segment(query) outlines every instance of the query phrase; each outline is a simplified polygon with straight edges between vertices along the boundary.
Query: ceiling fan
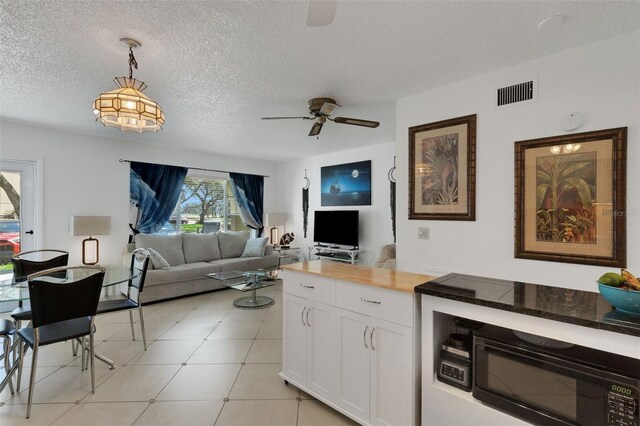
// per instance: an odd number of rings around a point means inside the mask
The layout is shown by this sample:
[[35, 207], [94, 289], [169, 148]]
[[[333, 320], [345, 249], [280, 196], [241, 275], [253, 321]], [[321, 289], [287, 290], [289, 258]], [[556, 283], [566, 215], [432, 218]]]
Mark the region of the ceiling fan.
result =
[[330, 116], [336, 108], [341, 107], [336, 102], [336, 101], [330, 98], [316, 98], [309, 100], [309, 116], [291, 117], [262, 117], [263, 120], [294, 119], [316, 120], [310, 131], [309, 136], [317, 136], [320, 132], [324, 124], [328, 120], [336, 123], [354, 125], [372, 128], [377, 128], [380, 123], [376, 121], [372, 121], [345, 117], [338, 117], [332, 118]]

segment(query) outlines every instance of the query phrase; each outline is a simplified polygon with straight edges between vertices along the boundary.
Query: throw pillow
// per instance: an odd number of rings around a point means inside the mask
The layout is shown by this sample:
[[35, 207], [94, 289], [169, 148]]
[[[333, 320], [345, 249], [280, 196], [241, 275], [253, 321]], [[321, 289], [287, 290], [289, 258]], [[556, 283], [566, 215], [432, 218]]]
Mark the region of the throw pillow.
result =
[[161, 235], [137, 234], [135, 238], [136, 248], [152, 248], [162, 256], [171, 266], [175, 266], [185, 264], [185, 260], [182, 245], [182, 234], [172, 235]]
[[249, 239], [249, 233], [242, 231], [240, 232], [219, 232], [217, 235], [220, 252], [223, 259], [232, 258], [237, 258], [241, 257], [248, 239]]
[[150, 260], [152, 265], [152, 269], [156, 270], [157, 269], [165, 270], [169, 270], [170, 266], [168, 262], [155, 250], [151, 248], [146, 248], [149, 253]]
[[241, 257], [264, 257], [267, 244], [268, 240], [268, 237], [262, 237], [260, 238], [249, 239], [246, 244], [243, 252]]
[[186, 263], [202, 262], [206, 262], [221, 259], [217, 236], [216, 234], [208, 234], [186, 233], [183, 236], [183, 250]]

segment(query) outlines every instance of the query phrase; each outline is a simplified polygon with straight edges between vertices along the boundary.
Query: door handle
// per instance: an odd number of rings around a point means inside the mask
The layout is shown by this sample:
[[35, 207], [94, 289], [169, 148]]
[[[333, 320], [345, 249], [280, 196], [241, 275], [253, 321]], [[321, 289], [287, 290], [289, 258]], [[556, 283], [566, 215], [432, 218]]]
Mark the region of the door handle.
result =
[[34, 231], [32, 230], [28, 230], [30, 231], [26, 231], [25, 234], [28, 234], [33, 235], [34, 233]]
[[308, 289], [312, 289], [316, 288], [314, 286], [310, 286], [302, 284], [299, 285], [302, 287]]
[[309, 327], [311, 326], [309, 320], [309, 316], [310, 308], [307, 308], [306, 318], [307, 326]]
[[375, 330], [375, 327], [373, 327], [371, 331], [370, 338], [370, 342], [372, 350], [375, 351], [375, 349], [372, 338], [373, 338], [373, 334]]
[[301, 312], [301, 319], [304, 327], [305, 326], [306, 326], [305, 322], [304, 321], [304, 313], [306, 309], [306, 307], [303, 307], [303, 310]]
[[368, 329], [368, 326], [366, 326], [363, 333], [363, 339], [365, 348], [369, 349], [368, 348], [366, 341], [366, 333]]
[[381, 304], [381, 302], [380, 301], [376, 301], [367, 299], [360, 297], [361, 301], [368, 303], [377, 304]]

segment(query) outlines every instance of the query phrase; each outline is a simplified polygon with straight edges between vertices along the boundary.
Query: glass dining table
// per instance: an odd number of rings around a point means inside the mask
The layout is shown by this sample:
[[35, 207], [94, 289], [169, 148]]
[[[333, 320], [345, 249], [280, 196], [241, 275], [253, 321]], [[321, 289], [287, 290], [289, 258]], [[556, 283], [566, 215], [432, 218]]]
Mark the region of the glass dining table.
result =
[[[20, 304], [25, 301], [29, 300], [28, 281], [24, 278], [16, 279], [12, 276], [4, 279], [0, 278], [0, 303], [7, 302], [17, 302]], [[140, 272], [138, 269], [133, 271], [129, 268], [120, 266], [105, 266], [105, 276], [103, 280], [103, 294], [100, 299], [108, 297], [105, 294], [108, 289], [128, 281], [137, 277]], [[71, 269], [64, 272], [62, 276], [58, 273], [50, 276], [42, 276], [38, 279], [62, 284], [79, 280], [93, 273], [86, 269]], [[111, 370], [115, 368], [115, 362], [95, 351], [96, 358], [109, 365]]]

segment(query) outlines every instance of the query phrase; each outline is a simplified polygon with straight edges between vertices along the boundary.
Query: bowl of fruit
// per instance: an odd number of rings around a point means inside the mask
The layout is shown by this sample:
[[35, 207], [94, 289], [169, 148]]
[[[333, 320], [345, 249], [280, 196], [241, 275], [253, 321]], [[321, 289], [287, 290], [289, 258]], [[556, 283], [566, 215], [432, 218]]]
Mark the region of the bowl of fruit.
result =
[[630, 314], [640, 316], [640, 281], [635, 276], [625, 269], [622, 269], [621, 274], [611, 272], [605, 274], [599, 278], [598, 283], [599, 290], [604, 299], [612, 305], [619, 311]]

